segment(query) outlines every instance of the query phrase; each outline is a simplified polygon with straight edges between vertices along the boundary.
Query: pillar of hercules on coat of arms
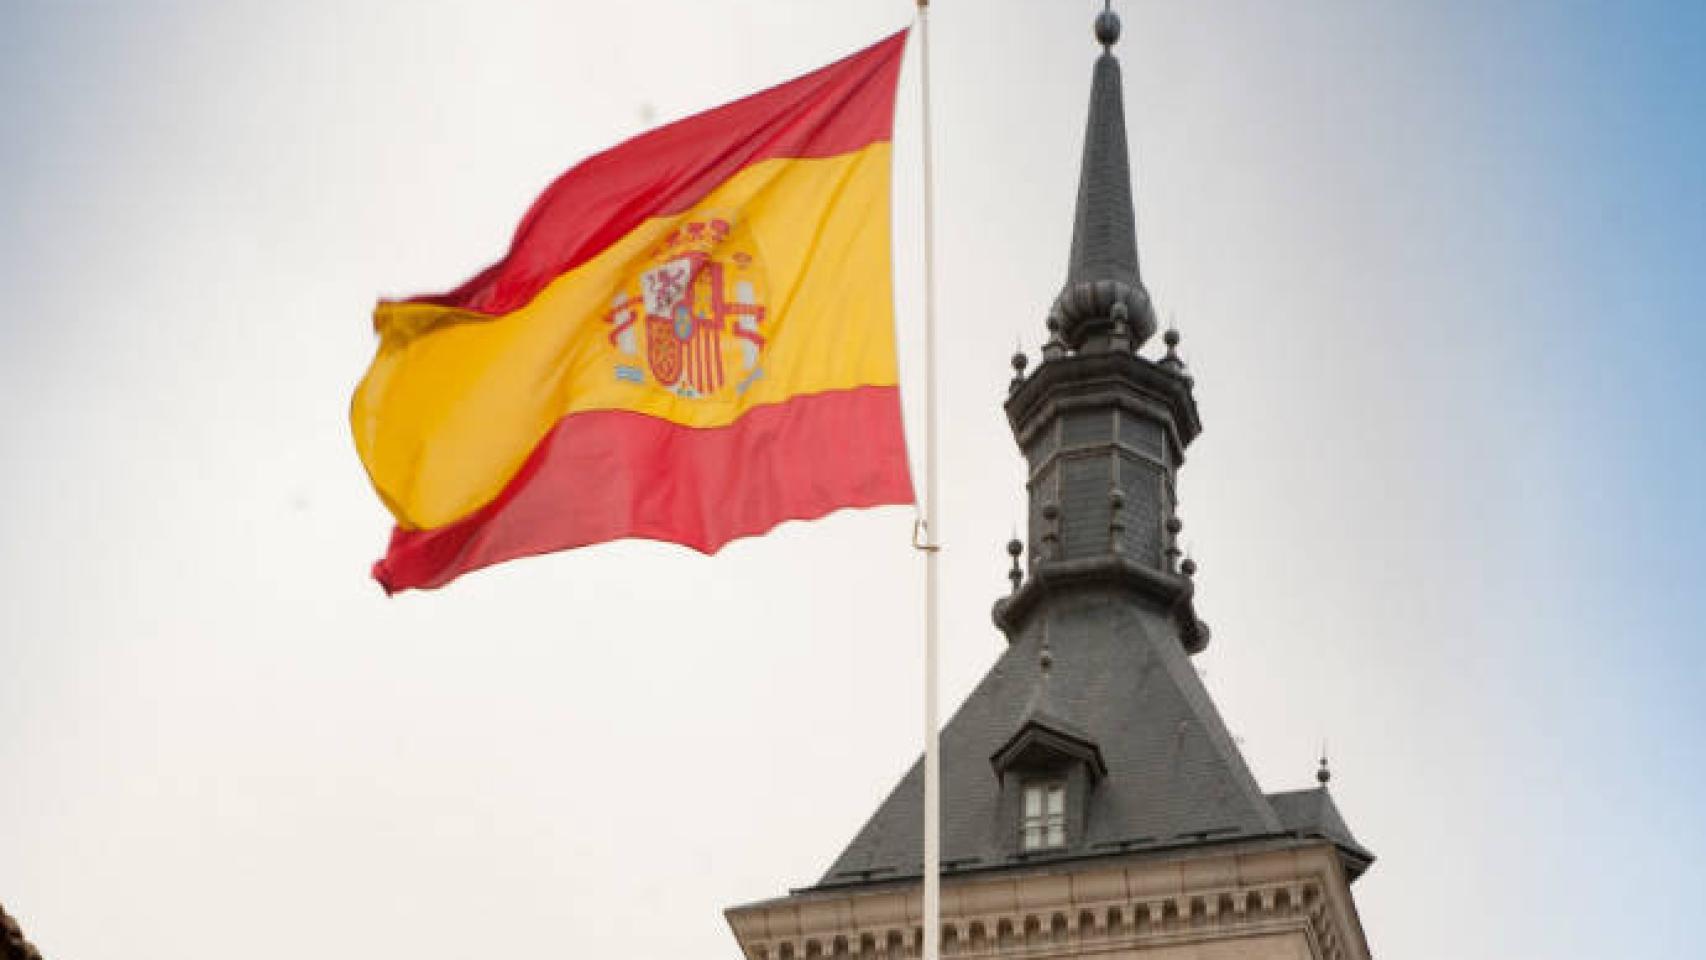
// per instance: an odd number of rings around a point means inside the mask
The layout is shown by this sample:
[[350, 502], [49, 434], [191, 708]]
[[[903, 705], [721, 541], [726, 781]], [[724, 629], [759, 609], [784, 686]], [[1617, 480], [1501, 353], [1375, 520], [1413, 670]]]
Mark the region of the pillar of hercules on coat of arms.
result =
[[686, 398], [731, 398], [744, 393], [762, 374], [761, 360], [766, 342], [762, 329], [766, 315], [764, 271], [750, 232], [733, 217], [709, 216], [684, 222], [670, 231], [650, 253], [650, 263], [617, 294], [605, 319], [610, 326], [608, 339], [616, 354], [615, 377], [621, 381], [658, 386]]

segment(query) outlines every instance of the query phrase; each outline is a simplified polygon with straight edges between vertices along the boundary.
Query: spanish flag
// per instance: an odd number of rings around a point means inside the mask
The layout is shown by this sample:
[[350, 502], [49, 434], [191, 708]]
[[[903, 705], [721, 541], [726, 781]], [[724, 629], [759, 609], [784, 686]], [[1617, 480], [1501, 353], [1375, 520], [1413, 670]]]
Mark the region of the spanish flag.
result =
[[378, 351], [352, 402], [351, 423], [358, 454], [397, 524], [387, 554], [372, 571], [387, 591], [440, 587], [463, 573], [510, 559], [632, 536], [669, 541], [711, 554], [733, 539], [764, 533], [784, 520], [817, 518], [840, 508], [914, 502], [899, 406], [891, 294], [889, 191], [893, 104], [906, 33], [902, 32], [812, 74], [645, 134], [580, 163], [551, 185], [522, 220], [507, 256], [454, 291], [377, 304]]

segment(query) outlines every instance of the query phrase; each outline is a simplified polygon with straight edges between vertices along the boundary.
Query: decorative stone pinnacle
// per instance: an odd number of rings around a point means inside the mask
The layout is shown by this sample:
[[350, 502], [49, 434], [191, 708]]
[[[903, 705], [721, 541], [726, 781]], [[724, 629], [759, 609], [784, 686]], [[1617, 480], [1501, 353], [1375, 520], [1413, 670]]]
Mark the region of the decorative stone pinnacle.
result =
[[1166, 567], [1169, 571], [1177, 572], [1179, 568], [1179, 560], [1182, 554], [1179, 544], [1179, 535], [1183, 528], [1182, 522], [1176, 514], [1168, 518], [1165, 524], [1165, 528], [1167, 535], [1164, 551], [1164, 556]]
[[1113, 326], [1112, 336], [1109, 345], [1111, 350], [1115, 352], [1130, 352], [1132, 348], [1131, 335], [1131, 330], [1129, 322], [1129, 310], [1123, 302], [1115, 302], [1110, 311], [1110, 316]]
[[1007, 551], [1011, 559], [1011, 569], [1008, 575], [1011, 582], [1013, 591], [1017, 592], [1021, 585], [1023, 578], [1023, 573], [1020, 563], [1020, 559], [1023, 549], [1023, 543], [1015, 537], [1007, 543]]
[[1328, 763], [1328, 759], [1324, 751], [1319, 762], [1319, 767], [1316, 773], [1316, 778], [1319, 784], [1325, 787], [1331, 779], [1331, 774]]
[[1043, 361], [1058, 360], [1066, 354], [1066, 348], [1061, 336], [1061, 322], [1058, 312], [1051, 312], [1046, 321], [1046, 326], [1049, 332], [1049, 336], [1042, 349]]
[[1176, 328], [1168, 328], [1163, 337], [1163, 341], [1166, 346], [1166, 352], [1159, 362], [1160, 366], [1181, 377], [1187, 377], [1185, 364], [1176, 351], [1181, 339], [1179, 332]]

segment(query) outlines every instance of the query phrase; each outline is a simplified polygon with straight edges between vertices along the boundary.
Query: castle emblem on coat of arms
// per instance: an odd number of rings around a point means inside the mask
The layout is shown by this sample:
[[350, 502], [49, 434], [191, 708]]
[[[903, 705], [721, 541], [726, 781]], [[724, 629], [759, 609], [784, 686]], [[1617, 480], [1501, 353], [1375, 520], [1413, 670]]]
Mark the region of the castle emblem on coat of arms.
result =
[[743, 394], [762, 374], [761, 360], [766, 342], [763, 330], [766, 317], [764, 272], [749, 230], [731, 217], [710, 217], [686, 222], [671, 230], [651, 253], [650, 264], [615, 297], [604, 321], [610, 325], [608, 339], [617, 356], [615, 371], [617, 379], [638, 384], [652, 383], [684, 397], [701, 398]]

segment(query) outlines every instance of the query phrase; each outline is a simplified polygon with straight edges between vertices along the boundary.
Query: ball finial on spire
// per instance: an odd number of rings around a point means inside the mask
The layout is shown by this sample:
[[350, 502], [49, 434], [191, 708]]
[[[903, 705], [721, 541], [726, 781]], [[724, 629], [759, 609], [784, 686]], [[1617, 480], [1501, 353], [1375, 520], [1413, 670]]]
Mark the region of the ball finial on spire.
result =
[[1177, 352], [1177, 348], [1181, 340], [1180, 334], [1176, 327], [1170, 326], [1166, 331], [1163, 338], [1166, 348], [1166, 352], [1159, 362], [1160, 366], [1183, 379], [1188, 377], [1184, 362]]
[[1106, 49], [1110, 49], [1118, 41], [1121, 30], [1121, 24], [1119, 16], [1111, 10], [1111, 0], [1097, 16], [1094, 25], [1096, 39]]
[[1042, 356], [1044, 361], [1058, 360], [1065, 356], [1066, 348], [1061, 336], [1061, 320], [1058, 310], [1052, 310], [1046, 319], [1046, 326], [1049, 332], [1049, 336], [1042, 349]]

